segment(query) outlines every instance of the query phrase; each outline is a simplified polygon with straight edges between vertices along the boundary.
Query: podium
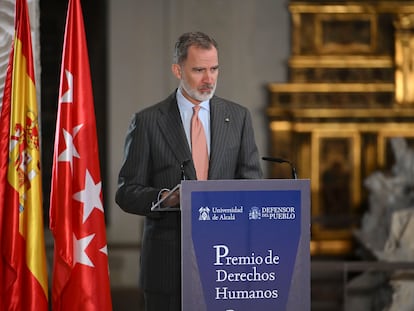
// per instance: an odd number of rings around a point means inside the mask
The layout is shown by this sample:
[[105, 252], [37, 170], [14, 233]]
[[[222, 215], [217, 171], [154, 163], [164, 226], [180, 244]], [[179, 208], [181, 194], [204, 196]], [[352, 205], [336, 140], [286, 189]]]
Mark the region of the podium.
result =
[[182, 311], [250, 311], [254, 310], [267, 311], [299, 311], [310, 310], [310, 181], [305, 179], [268, 179], [258, 180], [183, 181], [181, 185], [182, 255]]

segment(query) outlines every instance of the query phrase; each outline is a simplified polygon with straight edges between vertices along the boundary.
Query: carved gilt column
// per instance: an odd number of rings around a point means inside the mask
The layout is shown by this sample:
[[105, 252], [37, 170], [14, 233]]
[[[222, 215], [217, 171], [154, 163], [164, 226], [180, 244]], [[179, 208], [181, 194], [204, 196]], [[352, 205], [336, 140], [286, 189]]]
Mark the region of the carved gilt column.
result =
[[398, 14], [394, 23], [395, 29], [395, 99], [398, 104], [414, 104], [414, 29], [414, 14]]

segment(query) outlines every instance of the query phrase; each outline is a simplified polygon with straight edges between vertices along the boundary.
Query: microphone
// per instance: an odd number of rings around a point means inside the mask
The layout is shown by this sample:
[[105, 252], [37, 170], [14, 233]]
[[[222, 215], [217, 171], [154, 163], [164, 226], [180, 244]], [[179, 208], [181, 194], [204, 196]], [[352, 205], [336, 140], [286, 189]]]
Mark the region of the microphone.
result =
[[185, 173], [185, 169], [186, 165], [192, 160], [187, 159], [183, 161], [180, 166], [181, 174], [181, 180], [187, 180], [187, 178]]
[[297, 173], [295, 168], [293, 164], [289, 161], [285, 159], [273, 157], [262, 157], [263, 160], [271, 162], [282, 163], [288, 163], [290, 165], [291, 169], [292, 178], [295, 179], [297, 179]]

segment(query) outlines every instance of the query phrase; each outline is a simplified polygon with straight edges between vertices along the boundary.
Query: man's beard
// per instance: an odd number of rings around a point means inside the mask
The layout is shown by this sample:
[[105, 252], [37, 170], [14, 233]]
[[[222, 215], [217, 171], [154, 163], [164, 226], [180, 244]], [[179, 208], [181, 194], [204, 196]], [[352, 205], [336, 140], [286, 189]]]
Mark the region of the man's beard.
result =
[[196, 100], [201, 102], [209, 100], [212, 98], [215, 92], [217, 83], [213, 84], [203, 85], [203, 88], [208, 88], [210, 92], [202, 92], [197, 89], [192, 88], [187, 84], [185, 79], [181, 79], [180, 83], [180, 87], [192, 98]]

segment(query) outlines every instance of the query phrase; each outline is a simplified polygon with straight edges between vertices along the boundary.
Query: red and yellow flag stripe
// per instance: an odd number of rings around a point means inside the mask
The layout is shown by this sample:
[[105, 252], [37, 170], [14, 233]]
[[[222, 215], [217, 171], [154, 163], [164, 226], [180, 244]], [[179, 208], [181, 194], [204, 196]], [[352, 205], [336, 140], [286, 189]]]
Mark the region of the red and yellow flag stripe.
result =
[[[13, 52], [10, 59], [7, 79], [11, 79], [11, 83], [6, 83], [5, 95], [10, 94], [3, 98], [3, 112], [10, 112], [7, 117], [2, 114], [1, 119], [2, 134], [8, 132], [8, 163], [6, 170], [7, 181], [1, 180], [4, 196], [0, 203], [0, 230], [2, 261], [0, 310], [48, 310], [48, 291], [43, 221], [41, 161], [40, 152], [40, 132], [32, 52], [30, 25], [26, 0], [16, 0], [16, 22]], [[4, 120], [10, 121], [6, 125]], [[1, 160], [4, 165], [4, 156]], [[1, 165], [0, 170], [5, 166]], [[8, 127], [7, 131], [3, 127]]]

